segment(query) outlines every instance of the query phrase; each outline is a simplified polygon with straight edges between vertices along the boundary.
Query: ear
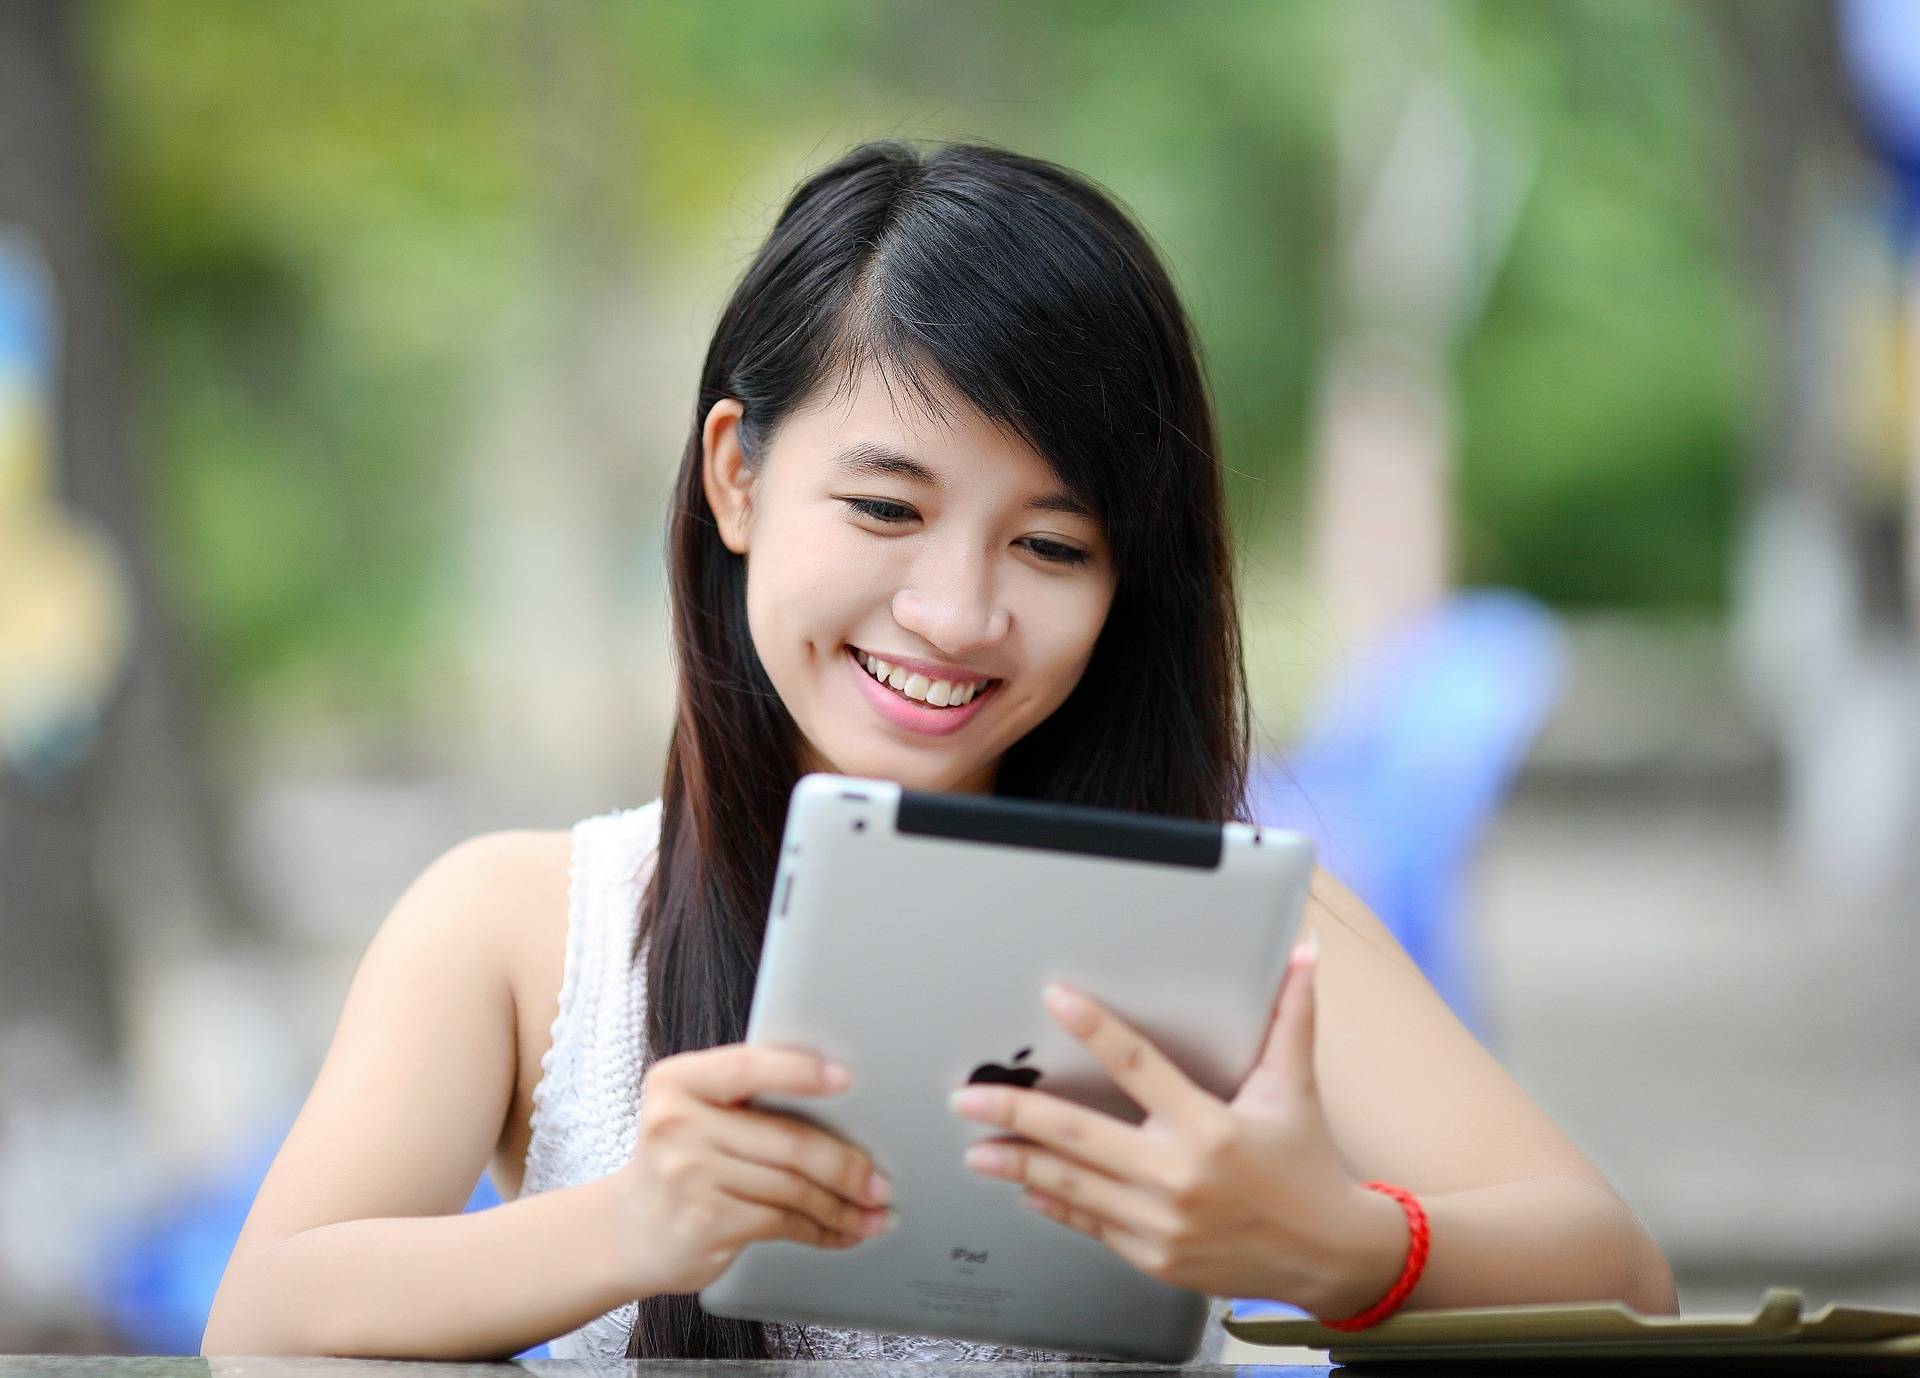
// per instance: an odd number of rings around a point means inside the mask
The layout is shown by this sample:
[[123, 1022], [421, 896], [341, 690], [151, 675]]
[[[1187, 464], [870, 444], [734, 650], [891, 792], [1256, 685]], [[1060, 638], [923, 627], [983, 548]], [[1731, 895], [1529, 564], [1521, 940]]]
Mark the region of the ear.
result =
[[702, 485], [723, 542], [732, 553], [746, 555], [750, 495], [754, 477], [739, 442], [739, 421], [745, 410], [737, 399], [722, 398], [712, 406], [703, 425]]

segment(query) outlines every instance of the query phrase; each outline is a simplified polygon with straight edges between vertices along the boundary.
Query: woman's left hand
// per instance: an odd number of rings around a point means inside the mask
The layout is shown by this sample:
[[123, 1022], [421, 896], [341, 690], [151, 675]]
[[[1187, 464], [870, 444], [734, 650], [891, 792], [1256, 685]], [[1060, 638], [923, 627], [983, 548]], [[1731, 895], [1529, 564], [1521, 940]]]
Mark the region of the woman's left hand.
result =
[[1317, 1315], [1346, 1315], [1370, 1305], [1392, 1283], [1406, 1239], [1396, 1203], [1362, 1187], [1344, 1162], [1320, 1103], [1313, 1070], [1315, 949], [1309, 939], [1292, 954], [1260, 1056], [1229, 1103], [1198, 1087], [1146, 1039], [1091, 998], [1055, 984], [1046, 991], [1048, 1013], [1090, 1051], [1147, 1115], [1137, 1126], [1039, 1090], [992, 1084], [970, 1084], [952, 1097], [955, 1114], [1010, 1131], [1019, 1141], [983, 1140], [967, 1150], [969, 1168], [1025, 1185], [1024, 1204], [1100, 1241], [1145, 1274], [1175, 1286], [1227, 1297], [1272, 1298], [1300, 1306]]

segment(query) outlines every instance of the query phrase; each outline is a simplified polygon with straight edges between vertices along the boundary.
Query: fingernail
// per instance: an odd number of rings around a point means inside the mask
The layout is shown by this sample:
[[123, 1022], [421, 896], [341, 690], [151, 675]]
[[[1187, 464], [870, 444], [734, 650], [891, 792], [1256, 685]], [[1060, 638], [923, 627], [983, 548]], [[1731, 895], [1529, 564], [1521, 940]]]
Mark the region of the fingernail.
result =
[[1043, 1001], [1056, 1018], [1071, 1027], [1084, 1023], [1091, 1015], [1091, 1007], [1083, 997], [1055, 983], [1050, 983], [1043, 989]]
[[867, 1188], [868, 1197], [875, 1205], [883, 1205], [891, 1199], [890, 1182], [875, 1168], [870, 1173]]
[[1317, 962], [1319, 955], [1319, 947], [1317, 934], [1310, 933], [1297, 943], [1293, 953], [1293, 960], [1303, 962]]
[[890, 1233], [898, 1227], [897, 1213], [888, 1210], [883, 1212], [871, 1212], [864, 1218], [862, 1226], [865, 1236], [870, 1238]]
[[831, 1091], [837, 1092], [846, 1090], [851, 1082], [851, 1070], [840, 1062], [829, 1061], [824, 1064], [822, 1075], [825, 1086]]
[[964, 1161], [969, 1168], [988, 1173], [1002, 1172], [1011, 1167], [1012, 1153], [1000, 1145], [981, 1143], [970, 1146], [964, 1154]]
[[949, 1105], [952, 1112], [962, 1116], [982, 1116], [990, 1109], [995, 1095], [991, 1090], [968, 1086], [950, 1092]]

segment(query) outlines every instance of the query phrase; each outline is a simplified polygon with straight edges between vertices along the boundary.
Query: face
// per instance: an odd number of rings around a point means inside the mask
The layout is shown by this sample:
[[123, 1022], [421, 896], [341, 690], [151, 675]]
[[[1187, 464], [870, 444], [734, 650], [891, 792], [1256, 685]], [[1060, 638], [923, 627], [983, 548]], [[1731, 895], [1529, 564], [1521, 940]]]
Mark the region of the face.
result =
[[1112, 602], [1115, 578], [1101, 526], [1064, 491], [1039, 454], [952, 399], [945, 419], [918, 410], [912, 390], [863, 371], [850, 394], [826, 390], [790, 415], [749, 471], [738, 443], [739, 402], [723, 398], [705, 419], [703, 482], [724, 543], [746, 559], [748, 615], [756, 651], [801, 733], [804, 768], [891, 780], [921, 790], [991, 792], [1001, 755], [1065, 701], [1082, 674]]

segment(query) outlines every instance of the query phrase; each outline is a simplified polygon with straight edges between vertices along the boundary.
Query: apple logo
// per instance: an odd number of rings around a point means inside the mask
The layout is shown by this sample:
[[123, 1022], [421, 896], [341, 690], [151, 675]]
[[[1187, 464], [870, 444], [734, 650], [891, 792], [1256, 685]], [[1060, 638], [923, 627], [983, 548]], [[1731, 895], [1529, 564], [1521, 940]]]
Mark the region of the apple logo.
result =
[[[1042, 1075], [1041, 1070], [1031, 1066], [1008, 1066], [993, 1062], [987, 1062], [976, 1067], [967, 1079], [969, 1083], [991, 1083], [1008, 1084], [1031, 1089]], [[1023, 1062], [1032, 1052], [1032, 1047], [1020, 1048], [1011, 1061], [1016, 1064]]]

